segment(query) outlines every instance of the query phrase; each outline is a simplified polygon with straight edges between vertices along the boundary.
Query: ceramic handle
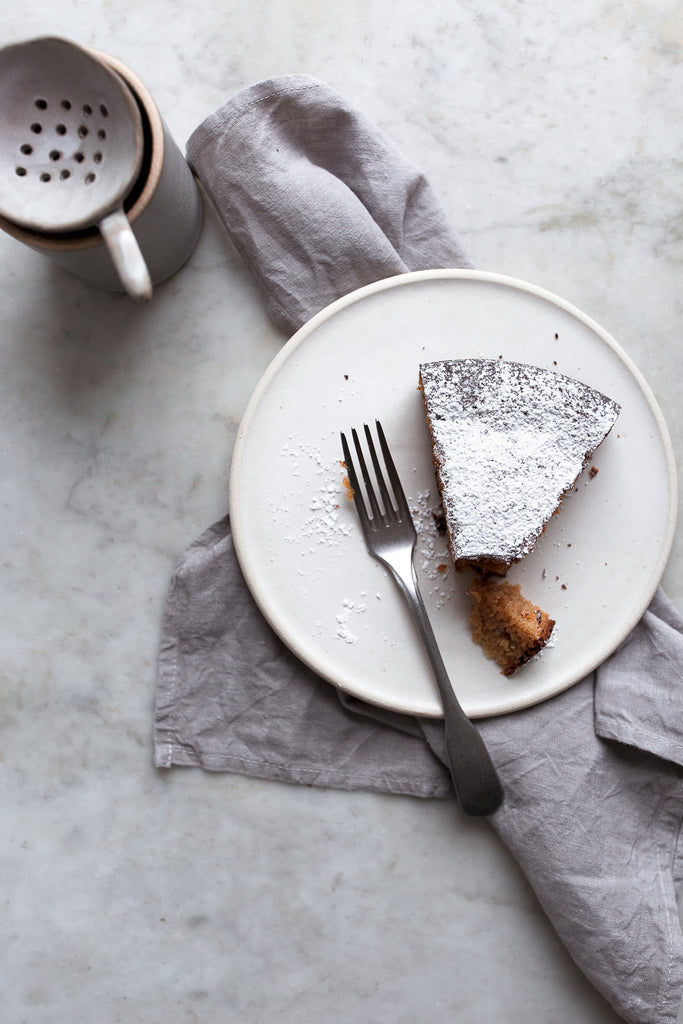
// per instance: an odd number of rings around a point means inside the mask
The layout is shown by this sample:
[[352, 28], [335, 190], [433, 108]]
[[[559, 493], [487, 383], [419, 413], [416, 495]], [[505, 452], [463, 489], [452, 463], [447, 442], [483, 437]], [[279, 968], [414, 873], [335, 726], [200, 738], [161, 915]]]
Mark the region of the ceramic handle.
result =
[[152, 293], [152, 285], [149, 272], [130, 224], [121, 207], [99, 222], [99, 228], [121, 281], [127, 293], [136, 300], [150, 300]]

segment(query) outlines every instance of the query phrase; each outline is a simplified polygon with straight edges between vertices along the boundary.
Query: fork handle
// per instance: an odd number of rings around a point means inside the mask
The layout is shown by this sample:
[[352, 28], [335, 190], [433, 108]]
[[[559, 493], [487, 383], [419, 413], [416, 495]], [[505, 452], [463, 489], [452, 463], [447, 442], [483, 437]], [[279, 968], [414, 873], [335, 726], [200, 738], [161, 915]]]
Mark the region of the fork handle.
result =
[[438, 647], [418, 585], [411, 558], [410, 573], [401, 574], [394, 566], [388, 565], [405, 596], [416, 621], [426, 652], [430, 661], [443, 705], [447, 759], [456, 795], [465, 814], [479, 816], [491, 814], [499, 807], [503, 799], [503, 788], [488, 751], [478, 730], [464, 712], [454, 692]]

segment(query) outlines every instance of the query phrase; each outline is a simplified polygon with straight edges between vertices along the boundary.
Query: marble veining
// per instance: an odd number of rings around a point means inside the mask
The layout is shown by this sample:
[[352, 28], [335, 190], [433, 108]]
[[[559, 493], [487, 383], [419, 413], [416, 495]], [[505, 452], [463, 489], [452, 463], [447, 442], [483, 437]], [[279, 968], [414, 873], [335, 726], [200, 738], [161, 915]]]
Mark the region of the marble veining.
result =
[[[182, 549], [227, 510], [227, 470], [239, 419], [259, 377], [286, 338], [267, 320], [253, 281], [210, 209], [191, 261], [143, 307], [83, 284], [0, 233], [0, 507], [2, 735], [5, 1020], [14, 1024], [219, 1021], [228, 1024], [482, 1020], [491, 1024], [579, 1020], [613, 1024], [618, 1018], [572, 964], [515, 864], [485, 823], [463, 819], [453, 803], [321, 791], [191, 770], [155, 771], [152, 765], [152, 712], [160, 615], [172, 568]], [[477, 266], [535, 282], [577, 304], [617, 338], [651, 384], [668, 423], [679, 468], [683, 447], [680, 407], [683, 138], [679, 130], [683, 84], [683, 12], [677, 2], [498, 3], [295, 0], [182, 4], [177, 0], [90, 2], [19, 0], [2, 13], [5, 42], [57, 33], [120, 57], [146, 82], [181, 149], [198, 122], [241, 88], [271, 75], [301, 71], [325, 80], [356, 102], [428, 176]], [[663, 583], [680, 608], [683, 602], [681, 529]]]

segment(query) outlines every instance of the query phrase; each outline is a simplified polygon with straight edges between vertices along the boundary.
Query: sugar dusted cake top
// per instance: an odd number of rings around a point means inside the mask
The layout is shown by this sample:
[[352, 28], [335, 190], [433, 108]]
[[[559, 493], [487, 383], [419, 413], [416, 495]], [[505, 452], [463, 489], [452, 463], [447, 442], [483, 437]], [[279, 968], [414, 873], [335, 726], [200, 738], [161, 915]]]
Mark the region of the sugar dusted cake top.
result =
[[466, 359], [431, 362], [420, 365], [420, 382], [432, 438], [434, 456], [453, 558], [458, 563], [498, 563], [498, 572], [526, 555], [533, 547], [566, 492], [573, 485], [586, 462], [612, 428], [620, 410], [616, 402], [583, 383], [550, 370], [503, 360]]

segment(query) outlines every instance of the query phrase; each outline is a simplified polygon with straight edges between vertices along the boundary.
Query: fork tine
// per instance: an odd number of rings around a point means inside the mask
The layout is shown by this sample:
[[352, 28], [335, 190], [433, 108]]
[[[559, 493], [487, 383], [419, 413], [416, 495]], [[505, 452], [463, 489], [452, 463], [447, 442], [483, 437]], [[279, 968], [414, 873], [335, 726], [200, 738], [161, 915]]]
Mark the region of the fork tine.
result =
[[341, 431], [341, 437], [345, 466], [348, 474], [355, 506], [362, 526], [365, 529], [369, 522], [368, 514], [356, 471], [345, 434]]
[[409, 507], [402, 484], [388, 446], [382, 426], [379, 420], [376, 420], [376, 427], [382, 453], [394, 494], [399, 513], [402, 515], [409, 515]]
[[386, 487], [385, 477], [378, 458], [374, 442], [368, 425], [364, 425], [364, 429], [367, 443], [384, 507], [385, 513], [388, 518], [395, 518], [395, 512], [387, 486]]
[[368, 499], [371, 507], [373, 520], [378, 521], [381, 515], [379, 505], [371, 479], [368, 470], [366, 462], [357, 432], [354, 427], [352, 432], [359, 464]]

